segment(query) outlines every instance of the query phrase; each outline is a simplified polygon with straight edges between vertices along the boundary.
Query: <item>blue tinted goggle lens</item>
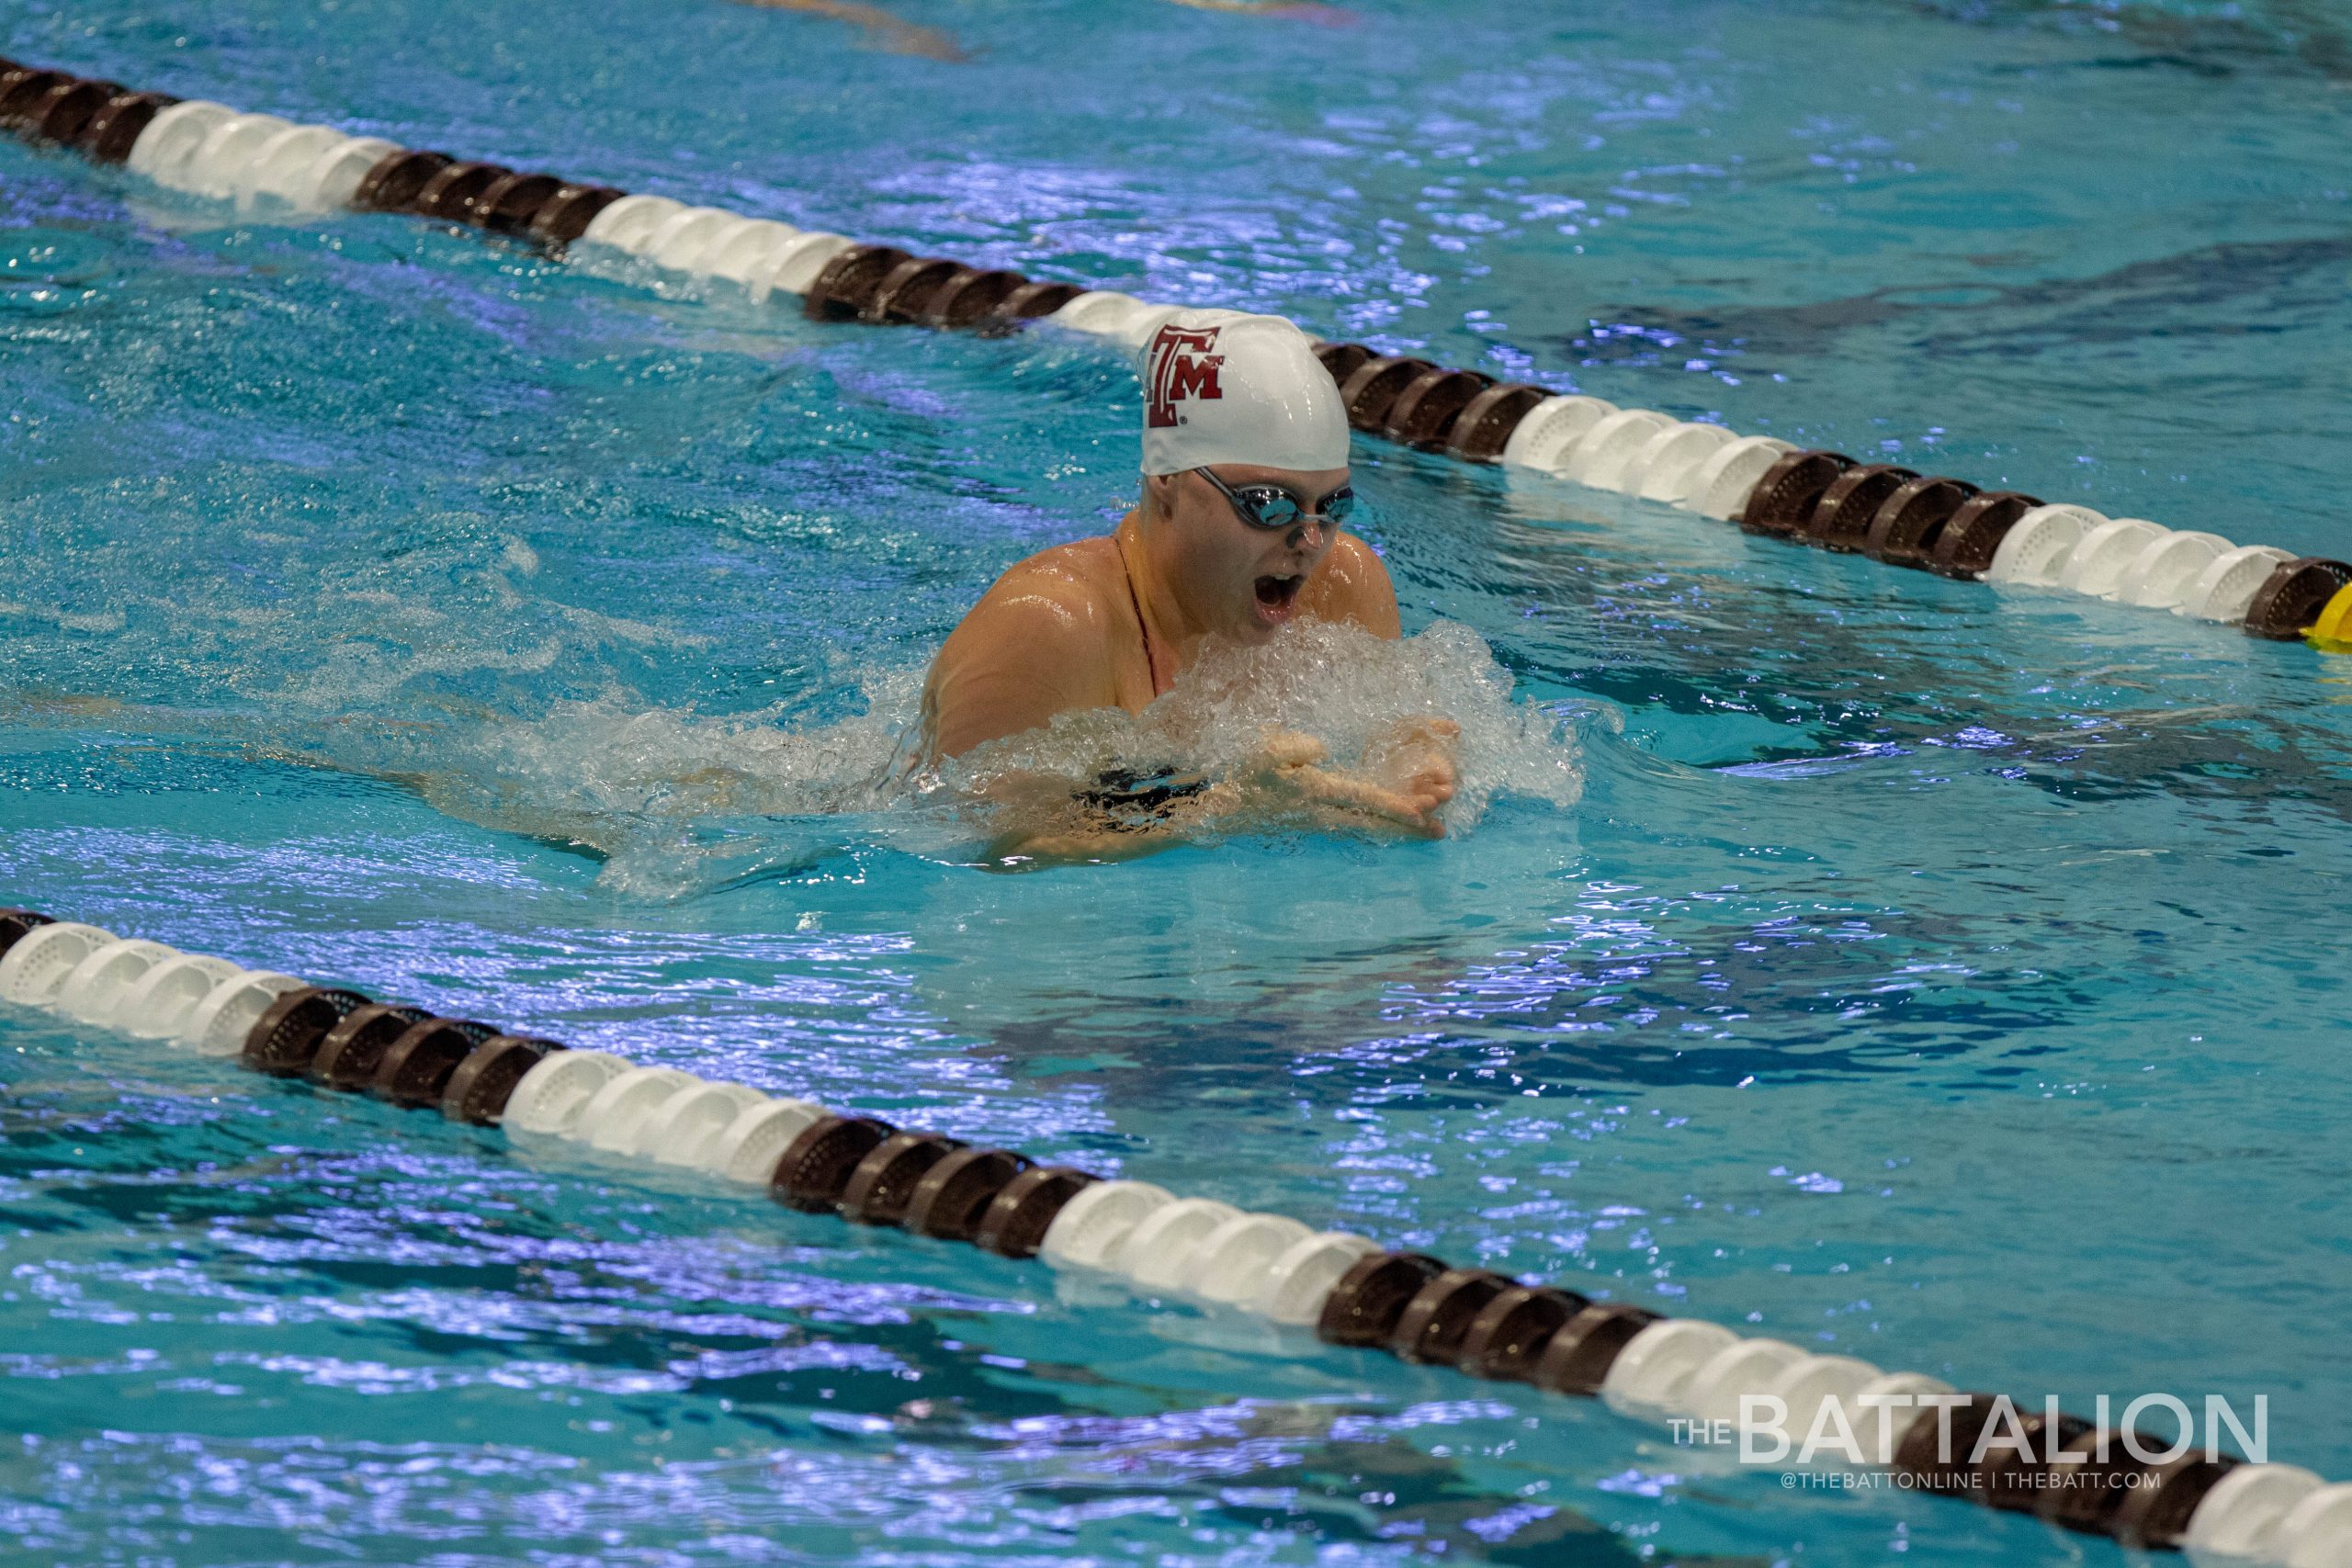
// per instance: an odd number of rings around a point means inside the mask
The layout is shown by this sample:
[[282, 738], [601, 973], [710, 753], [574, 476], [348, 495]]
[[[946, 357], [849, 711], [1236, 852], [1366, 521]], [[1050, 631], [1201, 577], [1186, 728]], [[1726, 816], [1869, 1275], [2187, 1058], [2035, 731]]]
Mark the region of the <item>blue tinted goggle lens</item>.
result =
[[1324, 497], [1317, 512], [1310, 514], [1299, 500], [1290, 492], [1274, 485], [1256, 484], [1230, 487], [1204, 468], [1203, 473], [1230, 501], [1239, 517], [1256, 527], [1271, 530], [1288, 529], [1312, 515], [1329, 526], [1341, 525], [1352, 511], [1355, 500], [1351, 488], [1343, 487]]

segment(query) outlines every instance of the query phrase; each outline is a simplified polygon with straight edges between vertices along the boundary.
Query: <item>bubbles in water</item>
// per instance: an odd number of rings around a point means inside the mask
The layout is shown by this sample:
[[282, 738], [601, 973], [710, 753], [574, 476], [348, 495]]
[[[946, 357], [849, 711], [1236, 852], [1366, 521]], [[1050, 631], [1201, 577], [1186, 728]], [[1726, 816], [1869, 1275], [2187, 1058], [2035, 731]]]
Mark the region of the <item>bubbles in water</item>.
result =
[[[1447, 622], [1392, 642], [1351, 627], [1299, 622], [1260, 648], [1213, 649], [1140, 716], [1109, 709], [1062, 716], [1048, 728], [991, 744], [955, 761], [925, 765], [921, 753], [921, 671], [876, 671], [863, 682], [865, 712], [831, 725], [782, 728], [779, 709], [707, 717], [688, 709], [635, 709], [623, 699], [556, 702], [537, 719], [482, 717], [445, 725], [353, 727], [300, 753], [305, 760], [402, 780], [441, 810], [492, 827], [578, 845], [605, 856], [602, 883], [637, 897], [675, 897], [802, 869], [828, 856], [877, 844], [941, 860], [976, 862], [1001, 826], [1001, 807], [979, 797], [1014, 777], [1077, 816], [1069, 796], [1110, 771], [1233, 777], [1261, 757], [1270, 730], [1310, 737], [1327, 750], [1326, 769], [1375, 773], [1402, 721], [1439, 716], [1459, 725], [1457, 795], [1439, 814], [1449, 833], [1471, 829], [1497, 796], [1508, 794], [1571, 807], [1583, 782], [1574, 741], [1553, 715], [1511, 700], [1512, 681], [1475, 632]], [[1246, 814], [1219, 825], [1223, 835], [1299, 826]]]
[[[1261, 645], [1212, 649], [1140, 716], [1109, 709], [1059, 716], [1046, 730], [995, 742], [938, 770], [940, 782], [971, 795], [1024, 775], [1087, 784], [1107, 773], [1142, 777], [1191, 773], [1214, 782], [1243, 776], [1262, 763], [1271, 737], [1303, 736], [1321, 744], [1325, 769], [1386, 784], [1402, 733], [1429, 718], [1458, 725], [1456, 794], [1437, 814], [1449, 833], [1470, 829], [1498, 795], [1511, 794], [1569, 808], [1579, 796], [1582, 776], [1574, 742], [1550, 715], [1511, 701], [1512, 682], [1483, 640], [1466, 627], [1441, 621], [1409, 639], [1386, 640], [1349, 626], [1300, 620]], [[1295, 824], [1243, 814], [1224, 824], [1227, 832]]]
[[[780, 707], [723, 717], [699, 716], [690, 708], [639, 708], [618, 697], [554, 703], [537, 719], [483, 716], [458, 723], [355, 728], [296, 754], [300, 760], [400, 780], [437, 808], [485, 826], [586, 848], [605, 858], [598, 881], [618, 892], [670, 899], [793, 871], [875, 840], [885, 812], [910, 799], [897, 759], [918, 710], [919, 671], [876, 674], [865, 684], [865, 714], [803, 731], [779, 728]], [[953, 839], [933, 829], [938, 849], [952, 848]]]

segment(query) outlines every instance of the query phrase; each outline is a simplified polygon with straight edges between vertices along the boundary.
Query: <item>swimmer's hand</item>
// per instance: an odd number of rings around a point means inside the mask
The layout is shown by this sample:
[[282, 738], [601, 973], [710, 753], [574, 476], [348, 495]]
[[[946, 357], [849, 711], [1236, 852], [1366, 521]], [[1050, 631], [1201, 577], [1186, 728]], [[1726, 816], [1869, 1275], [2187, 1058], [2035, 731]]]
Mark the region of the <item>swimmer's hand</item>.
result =
[[1450, 719], [1431, 716], [1398, 721], [1367, 750], [1366, 775], [1323, 767], [1329, 752], [1320, 740], [1296, 732], [1270, 730], [1244, 780], [1275, 807], [1305, 807], [1313, 815], [1355, 826], [1378, 825], [1430, 840], [1443, 837], [1444, 828], [1435, 814], [1454, 795], [1456, 777], [1453, 751], [1460, 728]]
[[1434, 714], [1398, 720], [1368, 749], [1367, 764], [1398, 794], [1420, 806], [1425, 814], [1432, 813], [1453, 799], [1457, 789], [1460, 728], [1455, 721]]

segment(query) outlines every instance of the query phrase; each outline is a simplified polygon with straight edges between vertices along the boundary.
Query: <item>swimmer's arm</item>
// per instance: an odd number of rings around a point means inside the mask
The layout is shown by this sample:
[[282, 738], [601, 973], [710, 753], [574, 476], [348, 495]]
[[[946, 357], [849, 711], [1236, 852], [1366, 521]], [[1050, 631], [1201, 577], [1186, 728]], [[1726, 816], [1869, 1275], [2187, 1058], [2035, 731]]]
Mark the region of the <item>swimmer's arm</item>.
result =
[[[957, 758], [992, 741], [1045, 728], [1057, 714], [1117, 706], [1107, 627], [1084, 590], [1056, 574], [1015, 570], [992, 588], [940, 649], [927, 679], [922, 706], [927, 751], [935, 758]], [[1073, 795], [1067, 776], [1014, 773], [997, 775], [984, 794], [1018, 824], [992, 840], [988, 853], [995, 862], [1119, 860], [1148, 854], [1182, 840], [1186, 826], [1211, 807], [1213, 789], [1172, 802], [1155, 822], [1137, 825], [1073, 821]]]
[[[1254, 760], [1229, 778], [1187, 783], [1174, 797], [1150, 810], [1148, 820], [1113, 821], [1105, 815], [1093, 823], [1073, 824], [1043, 796], [1056, 795], [1064, 808], [1069, 802], [1067, 780], [1023, 780], [1038, 790], [1040, 826], [1015, 829], [1000, 836], [990, 846], [990, 858], [1005, 867], [1034, 863], [1125, 860], [1146, 855], [1238, 821], [1324, 830], [1368, 830], [1431, 840], [1445, 835], [1437, 812], [1454, 793], [1450, 766], [1441, 780], [1417, 776], [1396, 785], [1326, 768], [1324, 745], [1309, 736], [1272, 730]], [[1395, 726], [1398, 738], [1430, 741], [1450, 751], [1454, 728], [1445, 720], [1419, 720]], [[1079, 797], [1101, 807], [1109, 804], [1100, 794]], [[999, 798], [1020, 813], [1018, 805], [1001, 793]]]
[[1040, 781], [1046, 788], [1058, 793], [1060, 809], [1040, 811], [1049, 823], [1015, 828], [999, 835], [989, 846], [989, 859], [1008, 870], [1027, 864], [1082, 862], [1113, 862], [1140, 858], [1184, 842], [1216, 820], [1240, 808], [1243, 788], [1231, 781], [1210, 783], [1151, 810], [1147, 820], [1112, 821], [1106, 809], [1094, 822], [1070, 822], [1069, 780]]
[[[922, 703], [926, 750], [933, 758], [956, 758], [995, 740], [1046, 728], [1058, 714], [1117, 706], [1111, 637], [1091, 594], [1061, 571], [1023, 564], [1000, 580], [945, 642], [929, 671]], [[991, 840], [988, 855], [1000, 863], [1047, 861], [1118, 860], [1152, 852], [1182, 839], [1186, 822], [1208, 807], [1198, 794], [1171, 802], [1149, 822], [1114, 822], [1107, 809], [1097, 821], [1086, 821], [1066, 775], [1013, 772], [996, 774], [982, 792], [1013, 825]]]
[[1081, 590], [1059, 578], [1033, 573], [1017, 581], [1010, 573], [984, 597], [944, 645], [928, 675], [923, 701], [927, 749], [933, 757], [956, 758], [989, 741], [1045, 728], [1057, 714], [1116, 705], [1108, 637], [1100, 611]]

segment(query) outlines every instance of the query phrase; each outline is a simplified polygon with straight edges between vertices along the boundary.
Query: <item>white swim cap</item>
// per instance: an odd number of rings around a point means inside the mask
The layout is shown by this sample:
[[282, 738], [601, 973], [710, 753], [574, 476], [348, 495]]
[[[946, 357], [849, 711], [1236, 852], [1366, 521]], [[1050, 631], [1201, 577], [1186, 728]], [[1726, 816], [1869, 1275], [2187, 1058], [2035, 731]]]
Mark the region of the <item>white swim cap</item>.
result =
[[1348, 465], [1349, 428], [1334, 380], [1315, 355], [1307, 334], [1283, 318], [1216, 311], [1170, 318], [1145, 343], [1137, 360], [1145, 392], [1142, 471], [1149, 476], [1170, 474], [1215, 464], [1241, 464], [1305, 471], [1336, 469]]

